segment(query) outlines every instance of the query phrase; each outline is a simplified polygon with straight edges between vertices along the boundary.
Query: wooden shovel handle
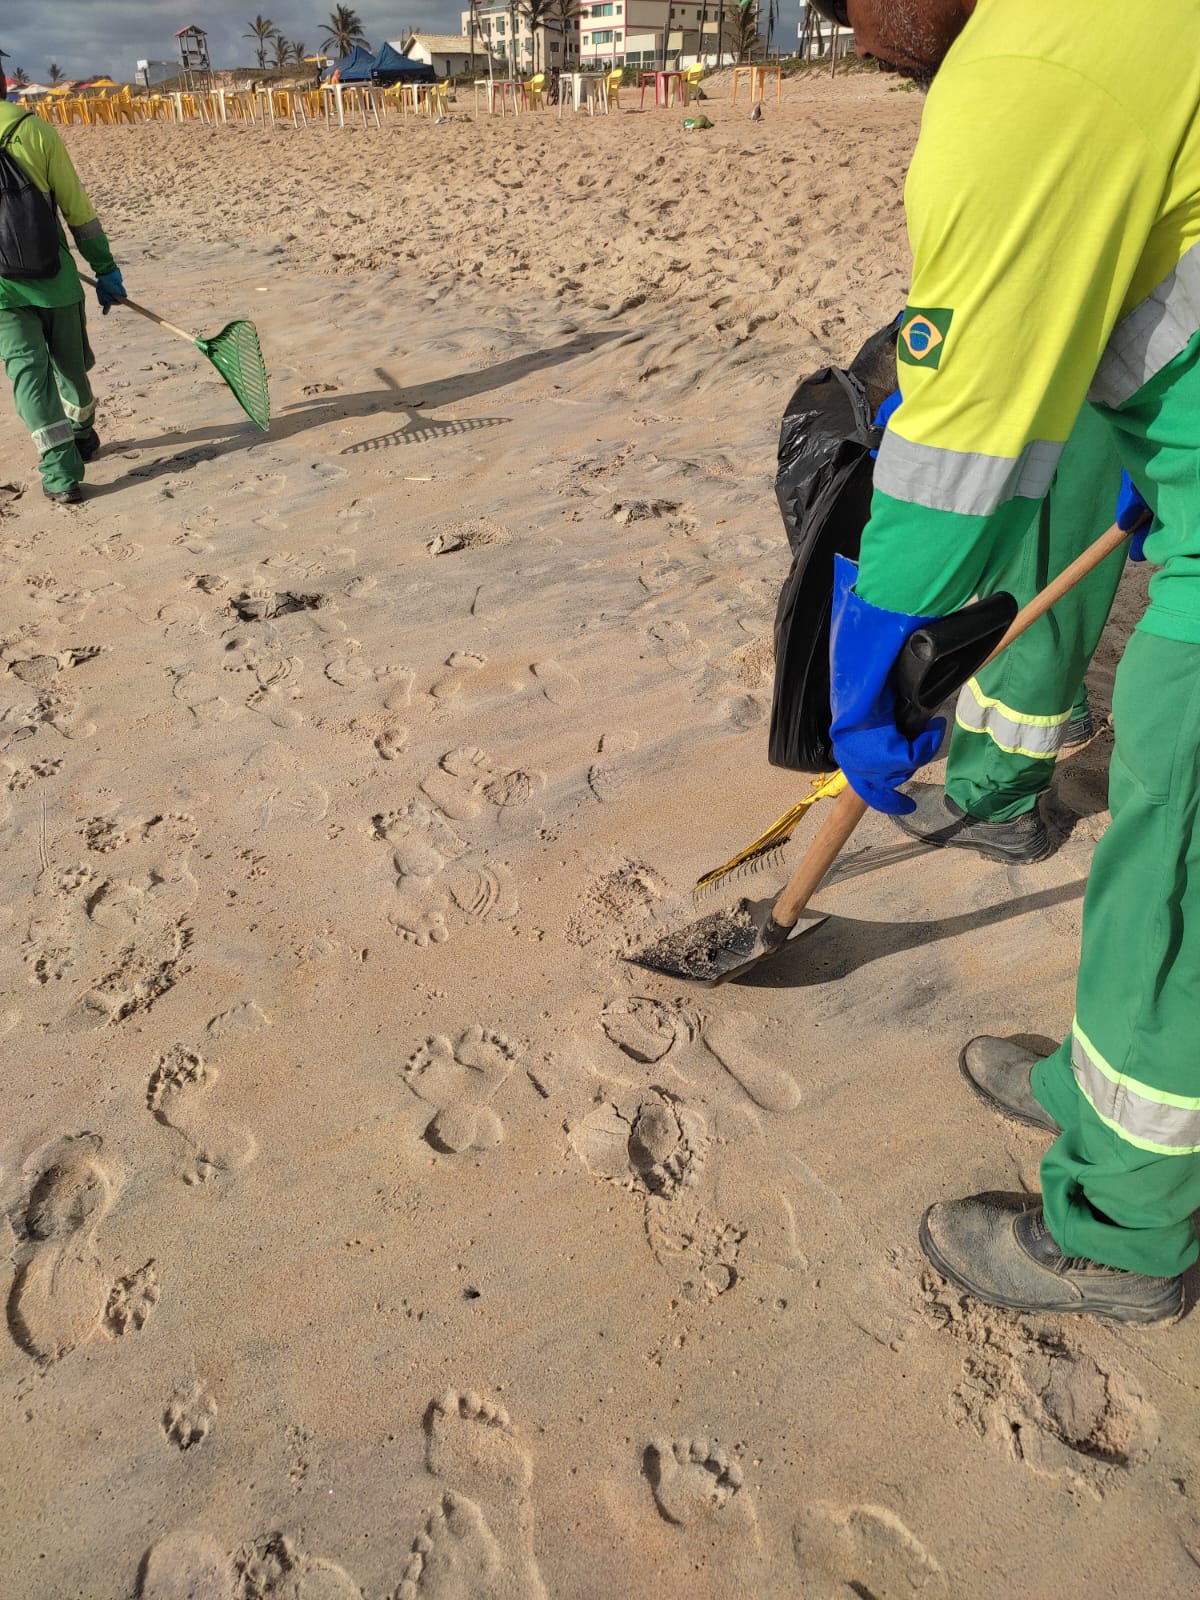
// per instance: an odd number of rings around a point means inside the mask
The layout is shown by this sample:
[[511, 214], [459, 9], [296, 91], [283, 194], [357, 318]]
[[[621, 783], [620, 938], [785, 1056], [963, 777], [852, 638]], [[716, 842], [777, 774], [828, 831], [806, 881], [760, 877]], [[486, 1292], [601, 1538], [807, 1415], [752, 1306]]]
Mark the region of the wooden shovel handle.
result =
[[[794, 927], [804, 909], [869, 807], [848, 786], [839, 796], [800, 863], [774, 903], [771, 914], [777, 926], [787, 929]], [[1077, 583], [1098, 566], [1137, 530], [1123, 530], [1115, 523], [1020, 610], [987, 661], [991, 661], [1042, 616]]]
[[[129, 309], [150, 320], [193, 345], [198, 343], [197, 337], [173, 324], [147, 308], [127, 297], [120, 297], [116, 303]], [[79, 273], [81, 281], [89, 286], [96, 287], [96, 281], [85, 274]]]

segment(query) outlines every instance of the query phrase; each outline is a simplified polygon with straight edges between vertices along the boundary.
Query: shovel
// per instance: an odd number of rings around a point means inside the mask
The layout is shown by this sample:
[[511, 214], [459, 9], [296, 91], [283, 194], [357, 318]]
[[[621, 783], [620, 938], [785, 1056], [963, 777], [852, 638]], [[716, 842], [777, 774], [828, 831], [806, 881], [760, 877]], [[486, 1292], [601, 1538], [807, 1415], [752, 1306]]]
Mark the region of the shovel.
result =
[[[800, 864], [776, 899], [756, 906], [743, 899], [734, 909], [711, 914], [625, 958], [632, 963], [667, 975], [714, 986], [739, 976], [780, 951], [790, 940], [819, 926], [824, 916], [800, 922], [810, 900], [868, 808], [850, 787], [840, 793]], [[1114, 524], [1018, 612], [1013, 597], [1002, 593], [985, 598], [917, 630], [905, 644], [894, 669], [898, 728], [910, 738], [927, 724], [939, 705], [982, 667], [992, 660], [1132, 535]]]

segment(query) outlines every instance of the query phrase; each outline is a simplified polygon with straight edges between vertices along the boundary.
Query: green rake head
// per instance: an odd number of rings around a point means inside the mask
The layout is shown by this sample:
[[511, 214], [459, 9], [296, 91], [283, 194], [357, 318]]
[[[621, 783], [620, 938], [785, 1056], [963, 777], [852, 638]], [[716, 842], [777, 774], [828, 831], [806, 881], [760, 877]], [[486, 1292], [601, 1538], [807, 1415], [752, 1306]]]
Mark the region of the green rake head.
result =
[[267, 376], [256, 329], [249, 320], [237, 320], [229, 324], [211, 338], [196, 338], [195, 344], [216, 368], [248, 416], [264, 433], [268, 430], [270, 418]]

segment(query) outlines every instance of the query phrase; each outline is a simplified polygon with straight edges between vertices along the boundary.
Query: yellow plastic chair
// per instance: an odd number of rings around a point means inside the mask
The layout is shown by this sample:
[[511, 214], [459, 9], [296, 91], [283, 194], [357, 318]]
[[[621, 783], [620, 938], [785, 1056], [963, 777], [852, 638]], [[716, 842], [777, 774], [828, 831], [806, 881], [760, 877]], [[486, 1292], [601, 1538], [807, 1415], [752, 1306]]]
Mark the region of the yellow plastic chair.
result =
[[608, 74], [606, 82], [606, 104], [609, 109], [615, 105], [620, 110], [619, 93], [623, 78], [623, 69], [616, 69]]
[[698, 88], [705, 74], [705, 66], [701, 63], [695, 63], [685, 71], [680, 82], [683, 105], [687, 106]]
[[448, 114], [449, 94], [451, 79], [448, 77], [442, 81], [430, 86], [427, 101], [427, 107], [431, 115], [436, 114]]
[[542, 108], [545, 79], [545, 73], [536, 73], [530, 80], [523, 82], [522, 87], [529, 109], [535, 110]]

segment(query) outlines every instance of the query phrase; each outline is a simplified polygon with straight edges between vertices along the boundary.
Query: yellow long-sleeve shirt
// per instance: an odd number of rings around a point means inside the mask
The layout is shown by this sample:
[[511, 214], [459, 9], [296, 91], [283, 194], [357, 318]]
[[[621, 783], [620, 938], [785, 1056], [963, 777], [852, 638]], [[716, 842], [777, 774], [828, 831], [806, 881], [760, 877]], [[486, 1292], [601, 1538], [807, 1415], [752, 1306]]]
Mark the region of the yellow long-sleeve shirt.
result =
[[912, 614], [944, 614], [986, 587], [989, 568], [1006, 556], [1029, 523], [1029, 504], [1046, 494], [1062, 447], [1086, 398], [1095, 403], [1113, 427], [1126, 464], [1163, 526], [1147, 543], [1148, 558], [1161, 565], [1144, 628], [1200, 643], [1200, 345], [1200, 9], [1195, 0], [1156, 0], [1155, 35], [1170, 45], [1148, 53], [1128, 47], [1129, 5], [1114, 0], [981, 0], [940, 69], [928, 98], [904, 196], [914, 263], [911, 296], [898, 336], [901, 405], [892, 418], [877, 463], [872, 515], [863, 539], [857, 591], [872, 603]]
[[[41, 118], [7, 102], [0, 102], [0, 140], [18, 120], [23, 119], [5, 148], [43, 192], [51, 195], [63, 220], [71, 230], [80, 253], [97, 273], [112, 271], [116, 265], [106, 236], [57, 131]], [[52, 278], [21, 281], [0, 276], [0, 310], [26, 306], [57, 307], [78, 303], [83, 297], [83, 287], [60, 225], [60, 267]]]

